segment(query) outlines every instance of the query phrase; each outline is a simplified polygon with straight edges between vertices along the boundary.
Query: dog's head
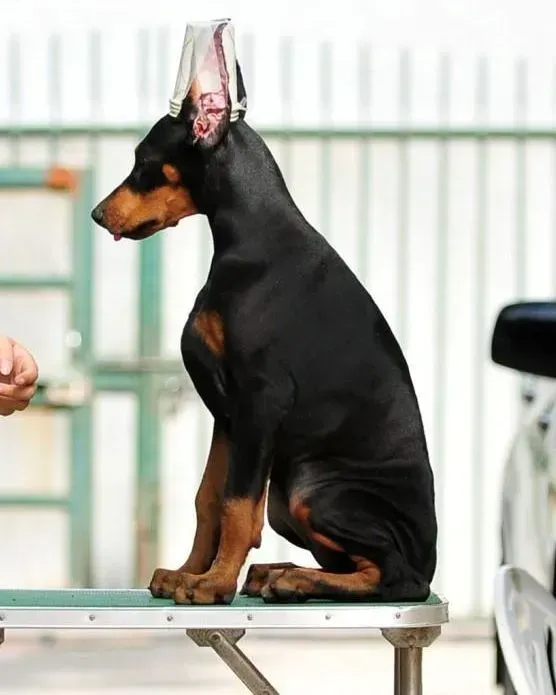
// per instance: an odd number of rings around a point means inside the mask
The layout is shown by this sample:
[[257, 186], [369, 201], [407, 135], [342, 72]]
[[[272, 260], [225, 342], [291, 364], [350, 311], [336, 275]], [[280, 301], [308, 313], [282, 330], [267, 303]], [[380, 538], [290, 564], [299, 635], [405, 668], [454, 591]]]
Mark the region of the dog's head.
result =
[[[183, 218], [201, 212], [200, 199], [207, 156], [223, 142], [229, 130], [231, 121], [243, 117], [246, 101], [245, 90], [241, 73], [233, 51], [233, 35], [223, 37], [223, 31], [230, 28], [228, 20], [193, 26], [192, 34], [187, 33], [171, 111], [157, 122], [136, 148], [134, 165], [130, 173], [92, 212], [93, 220], [108, 230], [117, 240], [123, 237], [137, 240], [147, 238], [158, 231], [177, 224]], [[195, 55], [195, 46], [201, 46]]]

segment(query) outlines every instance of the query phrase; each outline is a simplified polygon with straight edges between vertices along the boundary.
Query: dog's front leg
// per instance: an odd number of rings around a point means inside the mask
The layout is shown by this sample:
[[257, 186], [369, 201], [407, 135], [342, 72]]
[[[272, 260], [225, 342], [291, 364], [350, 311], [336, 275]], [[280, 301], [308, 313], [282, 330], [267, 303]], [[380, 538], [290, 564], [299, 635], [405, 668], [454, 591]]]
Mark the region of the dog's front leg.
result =
[[196, 530], [191, 550], [188, 558], [178, 570], [171, 570], [160, 568], [154, 571], [149, 588], [154, 597], [173, 597], [178, 577], [183, 573], [196, 574], [200, 575], [210, 568], [217, 552], [220, 533], [220, 527], [221, 507], [228, 467], [229, 446], [228, 439], [222, 428], [215, 421], [211, 445], [207, 461], [200, 485], [195, 499], [196, 521]]
[[174, 600], [181, 604], [199, 604], [230, 603], [236, 593], [238, 575], [251, 548], [255, 547], [260, 543], [261, 521], [261, 506], [264, 502], [264, 496], [272, 459], [272, 450], [280, 413], [283, 412], [275, 395], [266, 390], [254, 396], [252, 390], [242, 403], [236, 403], [231, 429], [228, 471], [221, 510], [219, 543], [216, 557], [209, 570], [201, 575], [181, 574], [176, 585]]

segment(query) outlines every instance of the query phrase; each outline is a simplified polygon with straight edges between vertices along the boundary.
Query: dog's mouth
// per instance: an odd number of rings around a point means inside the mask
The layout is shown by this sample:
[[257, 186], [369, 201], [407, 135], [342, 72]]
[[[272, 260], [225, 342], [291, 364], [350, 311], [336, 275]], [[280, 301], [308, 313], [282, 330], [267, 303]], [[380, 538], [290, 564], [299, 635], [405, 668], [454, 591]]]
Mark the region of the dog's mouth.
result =
[[122, 238], [136, 240], [143, 240], [168, 227], [175, 227], [178, 223], [178, 221], [165, 222], [155, 219], [150, 219], [127, 231], [123, 232], [111, 232], [115, 241], [121, 240]]

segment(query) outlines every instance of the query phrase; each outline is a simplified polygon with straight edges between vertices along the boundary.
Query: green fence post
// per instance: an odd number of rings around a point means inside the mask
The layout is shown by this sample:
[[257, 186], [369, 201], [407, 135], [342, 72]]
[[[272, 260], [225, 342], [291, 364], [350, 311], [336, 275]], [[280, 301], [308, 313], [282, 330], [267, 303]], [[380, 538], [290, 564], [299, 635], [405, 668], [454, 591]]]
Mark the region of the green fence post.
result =
[[[158, 553], [159, 503], [159, 473], [160, 433], [161, 427], [156, 375], [147, 370], [140, 372], [139, 381], [138, 445], [138, 464], [137, 525], [138, 533], [136, 553], [136, 581], [143, 585], [155, 567]], [[160, 284], [162, 252], [161, 237], [155, 236], [142, 242], [140, 248], [140, 289], [139, 308], [140, 334], [139, 339], [140, 359], [159, 356], [160, 347], [161, 319], [161, 288]]]
[[[72, 584], [80, 586], [90, 586], [92, 581], [91, 567], [92, 507], [92, 403], [88, 402], [71, 410], [71, 450], [72, 476], [70, 502], [71, 531], [70, 536], [70, 561]], [[93, 238], [89, 212], [92, 208], [93, 194], [92, 175], [88, 172], [82, 172], [80, 179], [79, 194], [74, 206], [74, 244], [72, 314], [72, 328], [80, 334], [80, 343], [74, 351], [75, 366], [86, 378], [90, 375], [92, 368], [92, 306], [93, 250]]]
[[[157, 563], [159, 536], [159, 466], [161, 427], [156, 375], [150, 370], [143, 369], [139, 376], [138, 422], [137, 443], [138, 450], [137, 483], [136, 583], [143, 586], [148, 581]], [[139, 313], [139, 361], [160, 356], [161, 314], [161, 290], [162, 236], [155, 235], [140, 244], [139, 251], [140, 280]], [[148, 69], [151, 53], [151, 34], [147, 31], [140, 31], [138, 39], [138, 57], [140, 62], [138, 91], [140, 110], [145, 114], [148, 100], [147, 86]], [[137, 140], [142, 136], [137, 133]]]

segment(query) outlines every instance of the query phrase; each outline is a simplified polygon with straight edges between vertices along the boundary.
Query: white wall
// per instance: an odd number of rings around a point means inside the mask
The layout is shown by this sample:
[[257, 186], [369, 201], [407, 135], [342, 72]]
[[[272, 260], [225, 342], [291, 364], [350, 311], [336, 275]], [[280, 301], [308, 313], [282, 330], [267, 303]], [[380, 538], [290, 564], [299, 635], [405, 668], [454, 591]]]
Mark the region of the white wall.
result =
[[556, 8], [547, 0], [534, 0], [524, 3], [519, 0], [475, 0], [463, 3], [450, 0], [391, 0], [387, 3], [376, 0], [345, 0], [340, 4], [327, 0], [317, 3], [287, 0], [277, 3], [263, 3], [256, 0], [205, 0], [201, 9], [186, 3], [177, 3], [173, 0], [158, 0], [155, 8], [148, 0], [18, 0], [1, 0], [3, 30], [24, 29], [36, 35], [50, 28], [96, 26], [104, 29], [116, 26], [136, 27], [172, 24], [182, 27], [188, 19], [229, 16], [244, 30], [262, 33], [271, 37], [285, 34], [349, 39], [363, 37], [382, 47], [408, 45], [468, 53], [475, 50], [483, 52], [503, 51], [512, 55], [520, 53], [554, 56], [553, 30]]

